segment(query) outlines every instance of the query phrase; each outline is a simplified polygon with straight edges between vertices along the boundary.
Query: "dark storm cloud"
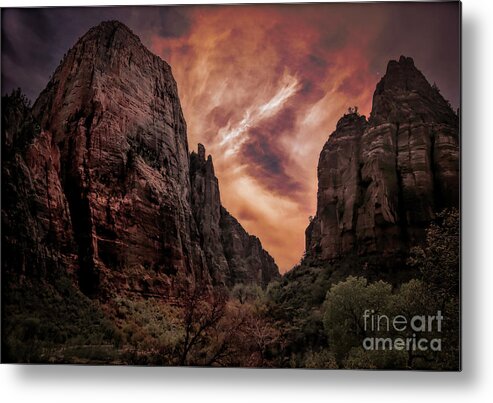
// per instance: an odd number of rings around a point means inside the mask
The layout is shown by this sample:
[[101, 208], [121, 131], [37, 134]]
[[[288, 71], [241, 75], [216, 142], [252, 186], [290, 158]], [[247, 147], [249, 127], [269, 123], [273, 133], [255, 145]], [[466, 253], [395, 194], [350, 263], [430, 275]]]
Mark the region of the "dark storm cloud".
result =
[[255, 178], [264, 187], [270, 191], [282, 195], [288, 195], [295, 200], [303, 189], [302, 184], [295, 178], [287, 172], [287, 168], [290, 164], [289, 152], [281, 147], [279, 140], [285, 133], [292, 131], [295, 126], [296, 118], [296, 111], [291, 108], [287, 108], [282, 110], [276, 115], [271, 118], [266, 120], [254, 128], [249, 130], [248, 140], [242, 147], [240, 153], [240, 158], [248, 167], [248, 174]]
[[365, 80], [359, 76], [352, 76], [344, 79], [340, 85], [338, 86], [337, 91], [341, 92], [347, 95], [352, 98], [356, 98], [365, 88], [366, 84]]
[[414, 58], [416, 65], [431, 83], [435, 82], [454, 107], [458, 106], [460, 92], [459, 3], [343, 3], [288, 5], [65, 8], [2, 11], [2, 94], [20, 85], [33, 100], [44, 87], [63, 55], [88, 29], [104, 20], [118, 19], [131, 28], [149, 49], [163, 58], [172, 66], [187, 124], [189, 144], [203, 143], [213, 156], [223, 204], [246, 225], [248, 231], [257, 235], [284, 271], [300, 258], [304, 247], [304, 232], [308, 217], [316, 208], [317, 180], [317, 163], [320, 151], [341, 116], [349, 106], [357, 105], [364, 114], [370, 112], [374, 87], [385, 72], [388, 61], [403, 54]]
[[387, 17], [384, 22], [378, 35], [374, 37], [368, 49], [368, 57], [371, 71], [384, 74], [388, 59], [398, 59], [400, 55], [412, 56], [416, 65], [424, 74], [431, 83], [436, 82], [440, 88], [442, 95], [451, 102], [453, 106], [458, 107], [460, 99], [460, 9], [457, 2], [444, 3], [440, 2], [432, 3], [407, 3], [383, 5], [375, 5], [375, 12], [386, 13]]
[[210, 121], [212, 123], [217, 127], [222, 127], [226, 126], [232, 117], [233, 116], [233, 112], [229, 109], [224, 107], [218, 106], [216, 106], [209, 112], [207, 117]]
[[190, 23], [180, 7], [150, 7], [104, 7], [42, 8], [6, 9], [2, 10], [2, 94], [9, 93], [13, 88], [21, 87], [28, 97], [34, 100], [47, 83], [50, 75], [55, 69], [66, 52], [80, 37], [92, 27], [103, 21], [116, 19], [122, 21], [138, 34], [146, 45], [150, 46], [150, 39], [154, 33], [158, 32], [160, 36], [176, 38], [187, 33], [190, 27]]
[[168, 9], [164, 7], [161, 7], [156, 9], [160, 17], [160, 22], [158, 31], [160, 36], [167, 37], [178, 37], [187, 34], [190, 28], [190, 20], [183, 14], [183, 9], [179, 8], [172, 8]]

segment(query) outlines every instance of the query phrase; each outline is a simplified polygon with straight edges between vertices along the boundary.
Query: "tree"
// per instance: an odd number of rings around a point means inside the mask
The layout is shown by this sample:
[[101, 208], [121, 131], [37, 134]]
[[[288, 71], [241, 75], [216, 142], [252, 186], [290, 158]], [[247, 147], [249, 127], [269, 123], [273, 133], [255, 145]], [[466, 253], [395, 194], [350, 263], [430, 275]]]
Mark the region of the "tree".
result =
[[460, 344], [460, 212], [455, 208], [445, 210], [438, 214], [435, 222], [430, 225], [426, 232], [426, 244], [412, 248], [408, 262], [409, 266], [419, 268], [430, 306], [442, 311], [445, 320], [441, 337], [444, 349], [438, 357], [437, 367], [448, 369], [455, 369], [459, 368]]
[[368, 285], [367, 278], [349, 276], [346, 280], [337, 284], [332, 286], [326, 297], [324, 314], [323, 319], [324, 326], [328, 334], [330, 347], [334, 352], [339, 362], [342, 362], [352, 348], [361, 346], [363, 340], [370, 331], [364, 320], [365, 311], [372, 310], [375, 314], [382, 313], [386, 313], [386, 309], [391, 297], [391, 285], [381, 281], [374, 283]]
[[359, 116], [358, 107], [359, 106], [355, 106], [353, 107], [348, 107], [347, 114], [355, 114]]
[[433, 293], [442, 300], [450, 298], [458, 298], [459, 294], [460, 274], [460, 244], [460, 236], [459, 232], [460, 224], [460, 215], [458, 209], [445, 210], [437, 215], [437, 220], [429, 226], [426, 232], [426, 242], [424, 246], [419, 246], [412, 248], [408, 262], [410, 266], [418, 268], [420, 270], [423, 279], [432, 293]]
[[245, 335], [252, 344], [250, 347], [251, 353], [248, 364], [251, 366], [260, 367], [270, 366], [270, 358], [272, 358], [272, 350], [279, 342], [281, 338], [281, 332], [268, 320], [257, 312], [253, 312], [249, 317], [245, 325]]
[[240, 283], [237, 283], [233, 288], [231, 292], [232, 297], [238, 300], [240, 304], [244, 304], [248, 301], [253, 301], [261, 297], [263, 294], [261, 287], [252, 284], [248, 285]]
[[179, 365], [191, 365], [190, 358], [191, 353], [194, 348], [201, 345], [207, 344], [208, 333], [214, 330], [219, 321], [224, 317], [226, 308], [226, 297], [223, 293], [217, 292], [211, 295], [195, 286], [193, 291], [185, 297], [184, 305], [182, 315], [182, 319], [184, 331], [184, 337], [180, 351]]
[[[429, 290], [424, 282], [418, 279], [413, 279], [408, 282], [401, 285], [397, 292], [395, 293], [389, 306], [390, 313], [394, 316], [401, 315], [408, 319], [418, 316], [424, 316], [428, 318], [436, 315], [440, 307], [436, 302], [434, 296]], [[405, 361], [402, 365], [410, 369], [425, 369], [433, 367], [433, 363], [439, 359], [439, 354], [431, 350], [425, 352], [408, 349], [406, 353]], [[421, 338], [421, 333], [417, 333], [408, 325], [405, 330], [397, 332], [393, 331], [393, 337], [410, 338], [417, 334]], [[433, 325], [434, 331], [427, 331], [422, 335], [429, 340], [435, 337], [440, 337]]]

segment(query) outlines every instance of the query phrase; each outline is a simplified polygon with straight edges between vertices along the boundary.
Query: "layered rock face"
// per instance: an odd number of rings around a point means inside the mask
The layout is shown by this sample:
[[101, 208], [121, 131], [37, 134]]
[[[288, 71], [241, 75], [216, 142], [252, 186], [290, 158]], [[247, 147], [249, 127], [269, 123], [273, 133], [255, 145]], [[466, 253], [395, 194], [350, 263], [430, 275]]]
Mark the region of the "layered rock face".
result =
[[19, 92], [2, 99], [2, 243], [3, 251], [2, 258], [3, 280], [11, 273], [39, 277], [45, 275], [48, 267], [64, 265], [69, 271], [75, 269], [76, 253], [68, 205], [58, 175], [60, 161], [59, 150], [53, 146], [50, 133], [40, 131], [39, 126], [33, 117], [26, 101]]
[[[196, 163], [203, 164], [192, 154], [193, 165], [192, 186], [186, 126], [170, 66], [147, 50], [130, 30], [120, 22], [106, 22], [88, 31], [66, 55], [32, 108], [32, 115], [41, 128], [24, 150], [14, 150], [25, 175], [27, 185], [17, 186], [12, 197], [22, 200], [22, 192], [28, 192], [36, 207], [35, 226], [37, 232], [35, 244], [44, 245], [50, 240], [50, 252], [63, 256], [68, 270], [73, 270], [83, 291], [90, 295], [100, 295], [101, 291], [116, 290], [152, 295], [169, 295], [179, 288], [195, 284], [205, 287], [228, 282], [228, 266], [222, 250], [220, 227], [221, 210], [218, 186], [211, 163], [209, 172], [205, 162], [203, 179], [198, 178]], [[11, 217], [16, 210], [14, 201], [7, 211], [2, 208], [2, 216]], [[15, 173], [7, 177], [7, 186], [16, 182]], [[35, 236], [26, 229], [28, 238]], [[256, 271], [249, 279], [258, 278]]]
[[398, 256], [407, 253], [409, 247], [424, 239], [424, 229], [441, 209], [459, 206], [459, 119], [435, 87], [430, 85], [411, 58], [401, 57], [399, 61], [390, 61], [385, 75], [378, 84], [374, 94], [372, 111], [369, 119], [351, 112], [342, 118], [324, 146], [319, 158], [318, 177], [317, 213], [306, 231], [306, 253], [308, 258], [323, 261], [328, 261], [350, 255], [365, 256]]
[[192, 208], [200, 235], [200, 243], [215, 282], [231, 286], [236, 283], [267, 285], [271, 281], [280, 278], [278, 268], [273, 259], [263, 248], [258, 238], [248, 234], [235, 218], [221, 205], [218, 181], [215, 175], [212, 157], [206, 155], [204, 145], [198, 144], [198, 153], [192, 152], [190, 160], [190, 173], [192, 188]]
[[264, 286], [280, 277], [277, 265], [274, 260], [262, 247], [260, 240], [256, 237], [247, 233], [240, 224], [225, 208], [221, 207], [221, 215], [220, 226], [222, 231], [221, 238], [226, 259], [227, 259], [229, 268], [229, 283], [247, 283], [260, 284]]

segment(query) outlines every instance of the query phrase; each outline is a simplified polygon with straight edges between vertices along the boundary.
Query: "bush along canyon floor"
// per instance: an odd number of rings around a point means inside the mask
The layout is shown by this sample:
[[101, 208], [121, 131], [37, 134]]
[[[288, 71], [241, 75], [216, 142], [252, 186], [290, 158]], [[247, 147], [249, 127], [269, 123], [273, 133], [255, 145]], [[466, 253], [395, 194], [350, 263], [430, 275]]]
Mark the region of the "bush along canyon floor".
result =
[[430, 85], [409, 56], [390, 61], [374, 92], [372, 109], [368, 119], [352, 107], [340, 120], [321, 151], [318, 166], [317, 210], [306, 230], [306, 250], [301, 262], [281, 277], [277, 265], [256, 236], [248, 234], [239, 221], [223, 207], [213, 159], [199, 143], [198, 152], [189, 152], [187, 129], [171, 67], [144, 47], [139, 38], [120, 22], [110, 20], [91, 29], [69, 50], [32, 106], [20, 90], [2, 97], [2, 362], [324, 368], [419, 369], [454, 370], [460, 369], [459, 170], [459, 117], [435, 86]]

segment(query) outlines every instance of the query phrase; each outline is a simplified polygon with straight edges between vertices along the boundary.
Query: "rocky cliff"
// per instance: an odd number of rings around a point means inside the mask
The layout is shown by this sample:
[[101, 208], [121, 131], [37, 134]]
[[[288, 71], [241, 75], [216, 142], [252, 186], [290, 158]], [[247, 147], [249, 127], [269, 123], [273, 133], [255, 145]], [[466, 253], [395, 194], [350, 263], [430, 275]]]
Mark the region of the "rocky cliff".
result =
[[[2, 241], [12, 249], [3, 260], [4, 269], [19, 270], [19, 260], [27, 267], [35, 258], [46, 271], [56, 261], [74, 274], [82, 290], [89, 295], [102, 295], [112, 291], [167, 296], [180, 288], [196, 284], [202, 287], [233, 283], [237, 280], [267, 282], [278, 274], [277, 265], [259, 245], [260, 263], [269, 262], [267, 267], [247, 265], [231, 269], [221, 243], [233, 243], [221, 228], [223, 210], [220, 204], [218, 183], [210, 160], [205, 160], [205, 150], [199, 147], [199, 154], [189, 155], [186, 126], [170, 66], [147, 50], [130, 30], [120, 22], [105, 22], [86, 33], [66, 55], [32, 108], [12, 107], [2, 133], [2, 142], [8, 146], [6, 162], [3, 166], [3, 185], [11, 200], [2, 207], [3, 226], [7, 234]], [[33, 120], [31, 132], [21, 136], [17, 133], [25, 131], [24, 122]], [[17, 137], [27, 138], [21, 147], [14, 144]], [[241, 250], [251, 248], [249, 238]], [[26, 244], [19, 247], [21, 238]], [[242, 277], [234, 273], [247, 273]]]
[[459, 207], [459, 118], [440, 94], [436, 86], [431, 86], [423, 75], [415, 66], [412, 58], [402, 57], [397, 61], [390, 61], [385, 75], [378, 84], [374, 93], [371, 115], [368, 120], [353, 110], [340, 119], [321, 152], [318, 167], [317, 213], [306, 230], [306, 256], [308, 260], [322, 262], [349, 256], [368, 256], [393, 257], [404, 256], [411, 246], [423, 240], [425, 228], [440, 210], [447, 207]]
[[215, 282], [231, 286], [236, 283], [267, 285], [272, 280], [280, 277], [277, 266], [272, 258], [263, 248], [258, 238], [248, 234], [235, 218], [221, 205], [218, 181], [215, 175], [212, 158], [210, 154], [206, 159], [206, 153], [203, 144], [198, 144], [198, 153], [192, 152], [190, 159], [190, 173], [192, 188], [192, 208], [200, 235], [200, 244]]
[[249, 235], [235, 218], [223, 207], [221, 207], [221, 213], [220, 226], [222, 231], [221, 235], [221, 239], [226, 259], [227, 259], [229, 268], [229, 284], [238, 283], [248, 283], [259, 284], [264, 286], [273, 280], [280, 278], [277, 266], [274, 260], [262, 247], [260, 240], [255, 236]]

